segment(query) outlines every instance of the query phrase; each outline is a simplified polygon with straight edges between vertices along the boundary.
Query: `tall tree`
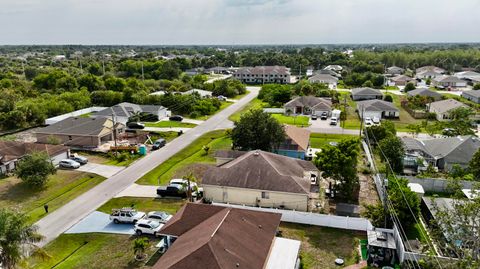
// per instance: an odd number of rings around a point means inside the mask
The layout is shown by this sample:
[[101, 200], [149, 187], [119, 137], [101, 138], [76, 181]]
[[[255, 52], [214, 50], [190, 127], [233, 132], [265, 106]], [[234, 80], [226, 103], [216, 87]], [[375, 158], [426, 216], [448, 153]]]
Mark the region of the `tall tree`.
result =
[[474, 155], [469, 164], [469, 169], [470, 171], [473, 175], [476, 181], [480, 181], [480, 148]]
[[[379, 146], [382, 152], [381, 156], [383, 161], [388, 161], [390, 164], [393, 172], [398, 173], [403, 173], [403, 159], [405, 155], [405, 150], [402, 142], [399, 137], [393, 136], [389, 136], [379, 142]], [[386, 170], [389, 171], [389, 169]]]
[[239, 121], [234, 123], [235, 127], [233, 128], [231, 136], [233, 141], [233, 148], [243, 150], [253, 150], [258, 149], [267, 151], [271, 151], [279, 146], [285, 139], [285, 133], [281, 124], [269, 114], [264, 112], [260, 109], [253, 109], [242, 115]]
[[23, 158], [17, 163], [15, 171], [16, 176], [21, 179], [29, 185], [35, 187], [42, 187], [48, 181], [48, 176], [56, 173], [56, 170], [47, 154], [42, 152], [35, 152], [28, 155]]

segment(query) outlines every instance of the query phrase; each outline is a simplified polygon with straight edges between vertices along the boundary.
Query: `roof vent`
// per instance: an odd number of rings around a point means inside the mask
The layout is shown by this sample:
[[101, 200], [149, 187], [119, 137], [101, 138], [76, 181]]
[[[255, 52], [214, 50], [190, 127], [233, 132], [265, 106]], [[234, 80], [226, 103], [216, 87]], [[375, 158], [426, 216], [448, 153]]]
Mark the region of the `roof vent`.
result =
[[258, 225], [259, 229], [262, 229], [262, 225]]
[[236, 267], [240, 267], [240, 264], [238, 263], [236, 263]]

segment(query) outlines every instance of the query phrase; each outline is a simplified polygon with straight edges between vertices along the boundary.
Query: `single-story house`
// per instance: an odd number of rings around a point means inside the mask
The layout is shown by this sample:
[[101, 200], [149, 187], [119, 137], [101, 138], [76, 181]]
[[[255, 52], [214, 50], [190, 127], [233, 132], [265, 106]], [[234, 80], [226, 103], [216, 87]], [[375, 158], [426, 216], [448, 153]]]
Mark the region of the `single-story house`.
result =
[[442, 171], [449, 171], [455, 163], [463, 167], [468, 167], [469, 163], [473, 156], [480, 149], [480, 142], [479, 138], [469, 135], [471, 136], [466, 136], [450, 137], [421, 140], [408, 137], [401, 138], [407, 155], [414, 158], [421, 157], [428, 163]]
[[17, 162], [26, 155], [30, 154], [34, 152], [46, 152], [51, 159], [52, 163], [56, 166], [63, 159], [68, 158], [69, 152], [69, 148], [61, 145], [55, 145], [36, 143], [28, 143], [13, 141], [0, 141], [0, 175], [3, 175], [12, 172], [15, 168]]
[[338, 78], [335, 77], [327, 74], [316, 74], [308, 79], [309, 82], [312, 83], [322, 83], [328, 85], [328, 88], [331, 89], [336, 89], [337, 87]]
[[339, 65], [329, 65], [325, 67], [324, 70], [331, 70], [337, 72], [341, 72], [343, 69], [343, 67]]
[[462, 97], [478, 104], [480, 104], [480, 90], [470, 90], [468, 91], [463, 91], [462, 93]]
[[130, 117], [137, 113], [145, 113], [154, 116], [158, 121], [170, 115], [170, 111], [166, 108], [162, 106], [152, 105], [140, 105], [124, 102], [111, 107], [110, 107], [98, 112], [92, 113], [91, 118], [112, 118], [112, 114], [115, 118], [115, 121], [125, 124], [127, 123]]
[[301, 159], [305, 159], [306, 153], [309, 147], [310, 131], [306, 129], [290, 125], [284, 125], [284, 129], [286, 136], [284, 142], [280, 145], [278, 149], [274, 150], [275, 153], [289, 157]]
[[432, 79], [432, 84], [437, 87], [442, 88], [451, 88], [466, 87], [468, 82], [455, 76], [445, 75], [442, 76], [438, 76]]
[[379, 90], [366, 87], [362, 88], [358, 88], [352, 89], [351, 94], [352, 100], [356, 101], [365, 100], [379, 99], [383, 99], [383, 95]]
[[416, 78], [421, 79], [436, 78], [434, 77], [440, 76], [446, 72], [444, 69], [433, 66], [425, 66], [416, 69]]
[[386, 74], [391, 75], [400, 75], [404, 73], [405, 71], [406, 70], [400, 67], [395, 66], [391, 66], [386, 69]]
[[366, 118], [368, 117], [373, 118], [375, 117], [380, 119], [385, 118], [398, 118], [400, 114], [400, 111], [393, 103], [381, 100], [366, 100], [357, 102], [357, 109], [359, 114], [361, 118]]
[[37, 142], [49, 144], [54, 140], [60, 144], [90, 148], [95, 148], [109, 141], [112, 141], [114, 137], [114, 128], [117, 135], [123, 133], [125, 129], [125, 125], [118, 122], [114, 125], [112, 120], [108, 118], [83, 118], [71, 117], [35, 131]]
[[404, 86], [408, 84], [409, 83], [413, 83], [415, 86], [417, 82], [415, 79], [405, 75], [400, 75], [390, 78], [389, 84], [392, 86]]
[[450, 112], [461, 107], [467, 108], [469, 107], [465, 104], [454, 99], [445, 99], [447, 100], [442, 100], [434, 102], [427, 104], [427, 108], [429, 113], [435, 113], [436, 115], [437, 120], [441, 121], [442, 120], [449, 120], [450, 118]]
[[205, 73], [204, 72], [204, 68], [200, 68], [202, 67], [198, 68], [194, 68], [185, 70], [185, 74], [189, 76], [193, 76], [201, 74]]
[[242, 155], [235, 159], [225, 163], [219, 166], [208, 169], [204, 175], [202, 181], [205, 199], [215, 202], [227, 203], [252, 206], [269, 207], [292, 209], [302, 211], [309, 211], [309, 200], [318, 194], [312, 192], [312, 182], [316, 182], [319, 175], [319, 171], [312, 162], [292, 158], [268, 152], [258, 150], [254, 150]]
[[193, 94], [195, 93], [200, 95], [200, 97], [204, 98], [208, 98], [212, 97], [212, 93], [213, 92], [204, 90], [198, 89], [193, 89], [180, 93], [183, 95]]
[[285, 113], [290, 114], [300, 114], [311, 115], [309, 114], [320, 116], [324, 112], [330, 115], [332, 107], [332, 103], [330, 99], [314, 97], [315, 96], [299, 96], [290, 101], [284, 105]]
[[341, 76], [342, 75], [332, 70], [320, 69], [322, 70], [317, 70], [313, 72], [313, 75], [322, 74], [330, 75], [334, 77], [340, 78]]
[[298, 258], [300, 247], [300, 241], [288, 239], [276, 236], [281, 219], [281, 214], [246, 209], [195, 203], [187, 203], [160, 229], [159, 234], [165, 236], [160, 247], [163, 254], [153, 266], [153, 269], [181, 269], [200, 268], [223, 269], [238, 268], [261, 269], [293, 269], [298, 268], [300, 262]]
[[442, 99], [442, 95], [439, 93], [435, 91], [433, 91], [427, 88], [417, 88], [417, 89], [407, 92], [407, 96], [411, 97], [416, 96], [430, 97], [434, 100], [437, 101]]
[[455, 76], [470, 83], [472, 85], [479, 83], [480, 83], [480, 73], [472, 71], [462, 71], [464, 72], [459, 72], [454, 74], [454, 76]]

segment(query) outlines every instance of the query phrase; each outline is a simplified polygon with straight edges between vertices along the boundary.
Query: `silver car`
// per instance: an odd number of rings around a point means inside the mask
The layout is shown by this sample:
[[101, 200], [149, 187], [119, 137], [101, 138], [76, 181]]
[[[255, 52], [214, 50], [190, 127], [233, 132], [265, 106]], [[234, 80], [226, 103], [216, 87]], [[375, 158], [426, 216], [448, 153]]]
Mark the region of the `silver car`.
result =
[[77, 162], [69, 159], [64, 159], [59, 162], [59, 167], [63, 168], [67, 168], [76, 169], [80, 167], [80, 163]]

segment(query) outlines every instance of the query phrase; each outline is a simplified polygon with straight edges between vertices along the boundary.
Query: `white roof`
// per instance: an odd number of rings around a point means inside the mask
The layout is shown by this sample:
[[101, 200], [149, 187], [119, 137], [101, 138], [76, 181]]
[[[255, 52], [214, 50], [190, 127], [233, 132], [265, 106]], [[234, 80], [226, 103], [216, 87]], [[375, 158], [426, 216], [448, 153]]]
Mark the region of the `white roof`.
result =
[[478, 190], [473, 191], [472, 189], [462, 189], [462, 191], [469, 200], [471, 200], [479, 196], [480, 195], [480, 191]]
[[410, 189], [413, 192], [417, 193], [424, 194], [425, 192], [422, 185], [417, 183], [408, 183], [407, 185]]
[[275, 237], [273, 244], [265, 269], [294, 269], [296, 264], [299, 252], [300, 246], [300, 241], [290, 239]]

